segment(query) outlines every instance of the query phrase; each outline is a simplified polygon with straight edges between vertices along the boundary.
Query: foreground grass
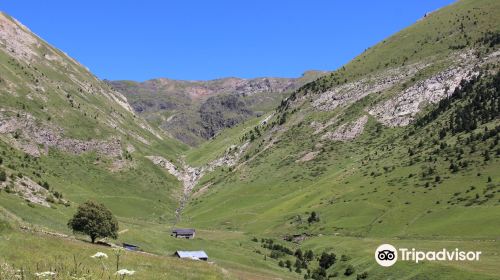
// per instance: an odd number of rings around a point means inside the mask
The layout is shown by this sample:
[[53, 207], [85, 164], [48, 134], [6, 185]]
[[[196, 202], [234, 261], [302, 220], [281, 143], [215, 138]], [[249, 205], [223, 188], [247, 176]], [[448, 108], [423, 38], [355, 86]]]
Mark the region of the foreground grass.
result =
[[[19, 275], [24, 275], [24, 279], [37, 279], [35, 273], [49, 271], [58, 273], [53, 279], [121, 279], [116, 274], [116, 261], [111, 248], [94, 245], [80, 241], [13, 231], [3, 232], [0, 241], [0, 262], [7, 264], [15, 271], [20, 270]], [[217, 265], [201, 262], [181, 260], [171, 257], [150, 255], [142, 253], [126, 252], [120, 258], [120, 269], [126, 269], [135, 271], [134, 275], [126, 278], [137, 279], [230, 279]], [[91, 258], [97, 251], [106, 253], [110, 258], [101, 261]]]

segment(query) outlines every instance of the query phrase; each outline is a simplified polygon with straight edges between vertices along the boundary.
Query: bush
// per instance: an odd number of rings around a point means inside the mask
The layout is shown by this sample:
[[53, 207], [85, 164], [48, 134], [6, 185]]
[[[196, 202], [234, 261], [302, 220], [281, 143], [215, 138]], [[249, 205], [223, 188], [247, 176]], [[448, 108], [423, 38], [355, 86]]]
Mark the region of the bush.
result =
[[317, 215], [315, 211], [313, 211], [308, 218], [308, 222], [309, 224], [317, 222], [319, 222], [319, 220], [320, 220], [318, 215]]
[[7, 178], [7, 176], [4, 170], [1, 170], [0, 173], [0, 182], [5, 182]]
[[308, 250], [304, 255], [304, 259], [308, 261], [312, 261], [314, 258], [314, 254], [312, 250]]
[[353, 274], [355, 271], [354, 267], [352, 265], [348, 265], [348, 266], [345, 271], [344, 274], [345, 276], [349, 276]]
[[49, 195], [50, 196], [47, 196], [45, 200], [50, 203], [55, 203], [56, 202], [53, 196]]
[[319, 264], [321, 268], [327, 269], [335, 263], [336, 259], [336, 255], [333, 253], [329, 254], [325, 252], [323, 252], [319, 259]]
[[343, 254], [341, 257], [341, 261], [346, 262], [344, 261], [348, 261], [352, 258], [347, 255]]
[[358, 280], [366, 279], [368, 276], [368, 271], [367, 273], [366, 271], [362, 273], [357, 275], [356, 278]]
[[118, 222], [109, 209], [108, 209], [102, 204], [91, 201], [87, 201], [78, 207], [77, 211], [73, 217], [68, 222], [68, 227], [74, 231], [88, 235], [91, 239], [93, 244], [97, 238], [110, 237], [116, 239], [118, 236]]

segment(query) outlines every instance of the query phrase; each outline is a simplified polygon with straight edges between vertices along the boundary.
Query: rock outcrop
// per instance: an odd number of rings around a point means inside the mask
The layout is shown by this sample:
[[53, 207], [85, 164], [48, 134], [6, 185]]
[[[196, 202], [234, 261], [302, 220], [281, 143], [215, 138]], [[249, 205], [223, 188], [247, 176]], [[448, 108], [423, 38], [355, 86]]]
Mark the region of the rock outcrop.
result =
[[320, 138], [324, 140], [339, 141], [344, 141], [351, 140], [359, 136], [363, 131], [366, 124], [368, 120], [368, 116], [365, 115], [350, 123], [345, 123], [341, 125], [334, 131], [326, 133]]
[[337, 107], [349, 105], [357, 101], [370, 94], [379, 93], [407, 80], [421, 70], [428, 66], [427, 64], [418, 63], [391, 69], [382, 72], [382, 73], [369, 76], [356, 81], [347, 83], [333, 88], [330, 90], [320, 94], [312, 103], [313, 107], [322, 111], [331, 111], [337, 108]]
[[47, 154], [49, 148], [54, 148], [68, 153], [79, 154], [86, 152], [94, 151], [102, 155], [110, 157], [118, 157], [122, 155], [122, 149], [120, 139], [114, 137], [107, 140], [99, 140], [93, 139], [89, 141], [64, 137], [64, 131], [56, 126], [37, 122], [33, 116], [25, 113], [18, 116], [9, 116], [0, 110], [0, 135], [15, 147], [32, 156], [38, 157], [42, 154]]
[[[481, 61], [474, 55], [473, 51], [458, 53], [454, 54], [455, 62], [451, 67], [432, 76], [416, 83], [390, 99], [367, 110], [370, 114], [376, 117], [379, 121], [388, 126], [407, 126], [426, 104], [434, 104], [452, 94], [455, 88], [458, 87], [462, 80], [469, 80], [478, 74], [478, 67], [486, 62]], [[494, 55], [486, 61], [495, 59]]]

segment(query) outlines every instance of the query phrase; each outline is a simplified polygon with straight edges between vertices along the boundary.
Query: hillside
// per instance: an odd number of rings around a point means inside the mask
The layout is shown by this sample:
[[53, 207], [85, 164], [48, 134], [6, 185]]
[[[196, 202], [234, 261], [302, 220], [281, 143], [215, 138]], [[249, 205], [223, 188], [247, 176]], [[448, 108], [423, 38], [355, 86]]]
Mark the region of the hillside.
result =
[[[499, 200], [496, 194], [500, 185], [498, 143], [500, 129], [498, 100], [499, 40], [499, 4], [495, 1], [480, 1], [462, 1], [428, 15], [420, 21], [369, 49], [340, 69], [300, 88], [282, 103], [266, 122], [249, 124], [246, 129], [233, 130], [232, 144], [243, 149], [240, 161], [231, 168], [221, 168], [200, 180], [183, 215], [185, 223], [203, 227], [250, 232], [257, 236], [291, 236], [301, 241], [301, 248], [331, 248], [337, 252], [352, 252], [352, 247], [363, 248], [385, 243], [430, 247], [440, 242], [460, 241], [460, 246], [474, 246], [474, 240], [492, 240], [491, 249], [480, 266], [461, 263], [462, 267], [404, 266], [391, 270], [392, 275], [408, 275], [411, 268], [415, 275], [430, 275], [443, 279], [454, 273], [461, 279], [491, 279], [495, 276], [493, 265], [498, 247]], [[376, 279], [381, 279], [384, 272], [365, 254], [356, 263]], [[216, 156], [224, 153], [218, 144], [229, 141], [227, 135], [200, 147]], [[187, 152], [192, 164], [198, 165], [199, 150]], [[318, 222], [307, 222], [313, 211], [320, 217]], [[341, 266], [328, 271], [341, 273]]]
[[[170, 173], [154, 165], [151, 158], [159, 157], [182, 167], [181, 155], [190, 148], [159, 129], [154, 128], [132, 110], [127, 98], [96, 77], [75, 60], [48, 44], [10, 16], [0, 13], [0, 235], [0, 278], [40, 279], [34, 274], [56, 269], [58, 275], [55, 279], [73, 279], [77, 277], [116, 277], [112, 259], [102, 263], [89, 257], [100, 250], [113, 257], [111, 248], [89, 244], [85, 236], [74, 235], [66, 224], [80, 203], [91, 200], [103, 203], [116, 215], [119, 225], [119, 239], [110, 241], [116, 244], [124, 242], [138, 244], [146, 253], [127, 253], [123, 258], [122, 267], [137, 271], [133, 278], [146, 279], [161, 277], [168, 279], [232, 279], [249, 276], [270, 279], [276, 278], [293, 279], [293, 274], [286, 273], [260, 259], [243, 233], [234, 233], [199, 230], [195, 242], [188, 242], [170, 237], [170, 230], [177, 220], [176, 210], [183, 195], [183, 185]], [[212, 264], [177, 260], [172, 257], [175, 250], [207, 250]]]
[[324, 74], [319, 71], [308, 71], [299, 78], [258, 78], [252, 79], [228, 78], [206, 81], [188, 81], [165, 79], [154, 79], [143, 82], [123, 81], [106, 81], [116, 90], [126, 96], [135, 112], [146, 119], [152, 126], [157, 127], [181, 141], [192, 146], [198, 145], [218, 134], [221, 130], [235, 126], [251, 118], [265, 114], [277, 106], [282, 99], [289, 95], [292, 91]]
[[[94, 277], [115, 277], [112, 259], [100, 264], [89, 256], [100, 250], [112, 255], [110, 248], [90, 244], [84, 236], [74, 235], [66, 226], [79, 204], [89, 199], [104, 203], [118, 218], [120, 233], [114, 243], [138, 244], [145, 253], [126, 253], [123, 266], [137, 271], [136, 279], [497, 279], [499, 274], [500, 168], [500, 2], [493, 0], [462, 0], [427, 15], [414, 24], [370, 48], [339, 69], [326, 73], [311, 72], [298, 79], [223, 79], [211, 81], [180, 81], [157, 79], [140, 83], [128, 81], [100, 81], [80, 64], [53, 47], [6, 14], [0, 14], [0, 232], [0, 278], [26, 270], [26, 279], [33, 279], [36, 272], [57, 268], [59, 280], [89, 274]], [[372, 254], [381, 243], [424, 250], [459, 249], [483, 252], [479, 262], [450, 261], [417, 263], [400, 261], [390, 268], [377, 265]], [[206, 250], [211, 263], [178, 260], [171, 257], [176, 250]], [[196, 228], [196, 239], [177, 239], [169, 236], [172, 227]]]
[[[187, 147], [151, 127], [143, 120], [135, 115], [125, 97], [94, 76], [84, 67], [65, 54], [49, 45], [16, 20], [1, 12], [0, 17], [0, 230], [0, 279], [16, 279], [22, 270], [22, 279], [33, 279], [36, 272], [45, 271], [57, 266], [61, 279], [70, 279], [69, 274], [79, 257], [81, 273], [101, 273], [101, 266], [89, 257], [102, 249], [112, 256], [110, 249], [96, 247], [69, 237], [61, 239], [61, 235], [70, 233], [66, 223], [80, 203], [88, 199], [96, 200], [108, 205], [117, 216], [122, 229], [138, 222], [163, 224], [173, 220], [178, 201], [179, 183], [166, 173], [155, 168], [143, 155], [159, 154], [172, 159]], [[167, 273], [173, 278], [226, 279], [221, 269], [201, 264], [194, 264], [186, 268], [186, 264], [170, 258], [150, 256], [132, 255], [125, 258], [129, 269], [134, 269], [145, 277]], [[37, 234], [48, 230], [59, 232], [56, 236]], [[144, 268], [149, 262], [154, 268]], [[63, 278], [63, 273], [68, 273], [67, 278]]]

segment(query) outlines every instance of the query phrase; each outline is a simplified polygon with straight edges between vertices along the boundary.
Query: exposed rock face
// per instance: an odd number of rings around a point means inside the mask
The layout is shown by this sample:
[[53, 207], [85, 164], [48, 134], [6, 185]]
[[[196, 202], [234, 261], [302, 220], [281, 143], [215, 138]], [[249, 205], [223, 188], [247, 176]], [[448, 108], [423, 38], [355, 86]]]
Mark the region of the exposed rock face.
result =
[[246, 142], [240, 146], [233, 145], [228, 148], [223, 156], [217, 159], [212, 161], [206, 166], [206, 170], [210, 172], [211, 171], [213, 171], [216, 167], [220, 167], [225, 166], [232, 167], [236, 165], [238, 161], [241, 157], [248, 146], [250, 142]]
[[21, 177], [23, 178], [16, 177], [13, 181], [9, 178], [6, 182], [0, 182], [0, 189], [4, 189], [9, 188], [9, 192], [14, 193], [26, 200], [26, 201], [47, 207], [51, 207], [50, 206], [46, 199], [50, 195], [49, 191], [44, 188], [37, 183], [33, 181], [29, 178], [25, 176]]
[[444, 98], [452, 94], [455, 88], [458, 87], [462, 80], [469, 80], [478, 74], [477, 67], [483, 63], [476, 58], [471, 51], [457, 54], [457, 61], [455, 65], [431, 77], [419, 82], [408, 88], [396, 96], [382, 103], [375, 106], [369, 110], [369, 113], [374, 116], [382, 123], [389, 126], [406, 126], [411, 122], [419, 111], [427, 104], [437, 103]]
[[[149, 80], [141, 83], [125, 81], [107, 81], [116, 89], [127, 94], [161, 94], [183, 96], [194, 99], [221, 94], [232, 94], [236, 93], [244, 95], [251, 95], [264, 92], [281, 92], [296, 88], [295, 83], [297, 79], [279, 78], [258, 78], [252, 79], [230, 78], [225, 78], [206, 81], [191, 81], [175, 80], [163, 78]], [[166, 102], [165, 106], [166, 108], [175, 106]]]
[[37, 123], [34, 117], [28, 114], [24, 114], [19, 117], [11, 117], [4, 115], [0, 110], [0, 135], [5, 135], [7, 140], [15, 147], [33, 156], [37, 157], [48, 152], [48, 148], [55, 148], [68, 153], [76, 154], [80, 154], [85, 152], [94, 151], [102, 155], [113, 157], [118, 157], [122, 155], [121, 141], [117, 138], [112, 138], [105, 141], [92, 139], [88, 141], [63, 137], [63, 130], [55, 126], [50, 126], [46, 124]]
[[192, 167], [188, 165], [182, 160], [182, 168], [180, 168], [165, 158], [160, 156], [145, 156], [155, 164], [165, 169], [182, 183], [183, 187], [183, 193], [180, 199], [179, 206], [176, 210], [176, 217], [178, 222], [180, 219], [180, 215], [194, 188], [206, 172], [212, 172], [216, 167], [228, 166], [230, 167], [235, 166], [241, 156], [250, 142], [247, 142], [240, 146], [232, 146], [226, 150], [225, 154], [221, 157], [212, 161], [206, 165], [201, 167]]
[[0, 13], [0, 45], [10, 53], [14, 57], [20, 60], [28, 62], [32, 60], [33, 58], [38, 56], [37, 52], [34, 51], [34, 46], [38, 45], [36, 38], [34, 38], [28, 28], [23, 25], [17, 21], [9, 19], [4, 13]]
[[344, 106], [349, 105], [357, 101], [370, 94], [381, 92], [390, 88], [399, 83], [401, 83], [410, 78], [422, 69], [429, 65], [417, 63], [407, 66], [400, 67], [388, 70], [376, 75], [366, 77], [356, 81], [347, 83], [320, 94], [313, 102], [313, 107], [323, 111], [330, 111], [335, 109], [340, 106]]
[[310, 127], [311, 127], [315, 130], [313, 133], [313, 135], [319, 134], [321, 132], [325, 129], [332, 125], [336, 124], [338, 121], [338, 120], [337, 116], [334, 116], [324, 124], [320, 122], [314, 121], [310, 123]]
[[20, 196], [29, 201], [46, 207], [50, 207], [50, 204], [45, 200], [49, 194], [49, 192], [38, 184], [27, 177], [17, 178], [14, 185], [16, 190]]
[[111, 86], [125, 95], [135, 111], [152, 123], [157, 125], [169, 134], [188, 145], [195, 146], [207, 139], [214, 137], [217, 133], [226, 128], [232, 127], [252, 117], [264, 114], [279, 104], [285, 94], [291, 92], [312, 79], [320, 76], [324, 73], [311, 71], [298, 78], [259, 78], [251, 79], [227, 78], [205, 81], [187, 81], [166, 79], [162, 78], [150, 80], [144, 82], [122, 81], [107, 81]]
[[363, 131], [366, 124], [368, 120], [368, 116], [364, 115], [355, 121], [351, 123], [345, 123], [341, 125], [334, 131], [325, 133], [321, 138], [322, 139], [330, 140], [335, 141], [344, 141], [351, 140], [359, 136]]
[[319, 152], [317, 151], [312, 151], [305, 154], [299, 159], [294, 162], [298, 163], [303, 162], [307, 162], [313, 160]]

